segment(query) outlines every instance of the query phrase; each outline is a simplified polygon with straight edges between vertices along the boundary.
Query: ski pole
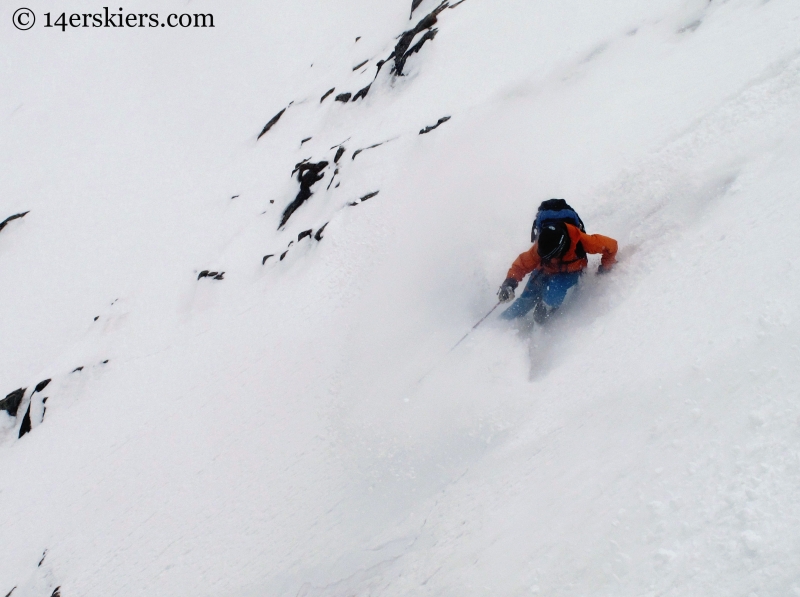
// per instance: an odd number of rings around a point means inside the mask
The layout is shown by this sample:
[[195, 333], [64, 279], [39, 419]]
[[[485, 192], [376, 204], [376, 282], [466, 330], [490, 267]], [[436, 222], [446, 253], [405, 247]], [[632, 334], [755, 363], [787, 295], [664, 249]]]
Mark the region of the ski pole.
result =
[[491, 310], [476, 323], [448, 352], [448, 354], [454, 350], [462, 342], [484, 321], [492, 314], [501, 303], [501, 301], [498, 301]]
[[499, 300], [486, 315], [485, 315], [474, 325], [466, 333], [452, 348], [435, 363], [433, 367], [426, 372], [416, 383], [419, 384], [440, 365], [443, 360], [459, 346], [462, 342], [494, 312], [501, 303]]

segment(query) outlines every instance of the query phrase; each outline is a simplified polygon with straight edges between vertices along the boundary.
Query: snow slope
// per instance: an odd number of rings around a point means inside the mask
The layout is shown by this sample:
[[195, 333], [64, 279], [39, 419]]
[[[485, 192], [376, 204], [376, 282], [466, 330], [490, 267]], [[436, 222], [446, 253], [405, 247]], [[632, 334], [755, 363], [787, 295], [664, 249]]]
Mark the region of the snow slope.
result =
[[[138, 2], [127, 11], [214, 12], [214, 30], [15, 30], [9, 21], [16, 6], [4, 1], [0, 61], [0, 219], [30, 210], [0, 231], [0, 396], [27, 387], [17, 417], [0, 414], [0, 594], [27, 597], [114, 595], [316, 596], [341, 595], [800, 595], [800, 332], [796, 233], [800, 223], [800, 5], [790, 0], [543, 2], [468, 0], [438, 13], [437, 34], [408, 59], [402, 78], [383, 65], [366, 97], [344, 103], [334, 97], [366, 88], [403, 33], [439, 5], [424, 0], [410, 19], [408, 2], [186, 3], [168, 0], [154, 8]], [[546, 330], [527, 330], [491, 319], [452, 353], [446, 352], [491, 306], [511, 260], [528, 246], [529, 225], [540, 200], [564, 196], [581, 214], [589, 229], [620, 240], [620, 263], [609, 276], [586, 275], [564, 314]], [[292, 169], [304, 159], [329, 162], [311, 195], [278, 230], [282, 215], [300, 190]], [[264, 124], [286, 107], [280, 119], [257, 141]], [[224, 272], [223, 279], [197, 278], [201, 271]], [[18, 438], [26, 411], [33, 429]], [[419, 131], [451, 116], [427, 135]]]

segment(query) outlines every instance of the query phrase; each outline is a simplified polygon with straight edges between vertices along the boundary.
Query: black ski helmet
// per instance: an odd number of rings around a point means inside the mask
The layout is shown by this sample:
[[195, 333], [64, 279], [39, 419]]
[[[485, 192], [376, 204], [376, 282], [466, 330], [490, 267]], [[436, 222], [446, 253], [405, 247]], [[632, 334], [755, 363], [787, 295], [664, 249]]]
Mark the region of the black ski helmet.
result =
[[544, 225], [539, 233], [538, 239], [537, 250], [538, 254], [542, 260], [547, 260], [563, 256], [567, 251], [569, 244], [569, 237], [566, 226], [563, 222], [551, 222]]

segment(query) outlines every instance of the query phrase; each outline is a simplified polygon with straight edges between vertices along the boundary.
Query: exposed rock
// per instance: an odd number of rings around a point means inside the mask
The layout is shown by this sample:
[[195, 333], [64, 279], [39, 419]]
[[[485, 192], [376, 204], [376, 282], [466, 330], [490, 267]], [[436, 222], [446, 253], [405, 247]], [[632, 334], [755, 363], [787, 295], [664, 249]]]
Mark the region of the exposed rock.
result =
[[20, 438], [27, 433], [31, 431], [31, 424], [30, 413], [31, 405], [29, 404], [26, 412], [23, 418], [19, 431], [18, 438]]
[[410, 18], [414, 17], [413, 16], [413, 13], [419, 6], [423, 1], [424, 0], [412, 0], [412, 5], [411, 9]]
[[308, 137], [306, 138], [301, 140], [301, 146], [305, 143], [313, 138], [314, 137]]
[[313, 231], [312, 229], [308, 229], [308, 230], [303, 231], [298, 234], [298, 242], [301, 240], [306, 237], [310, 237], [312, 235]]
[[56, 587], [50, 597], [61, 597], [60, 590], [60, 586]]
[[318, 229], [314, 236], [315, 240], [320, 241], [323, 239], [322, 234], [329, 222], [325, 223], [319, 230]]
[[47, 379], [38, 383], [35, 388], [34, 393], [39, 392], [40, 392], [47, 387], [51, 381], [51, 379]]
[[380, 71], [387, 61], [391, 59], [393, 56], [393, 54], [388, 57], [388, 58], [384, 60], [380, 60], [377, 64], [376, 73], [373, 80], [373, 81], [378, 78], [377, 77]]
[[17, 587], [15, 586], [7, 593], [5, 597], [11, 597], [12, 593], [14, 592]]
[[265, 255], [262, 259], [262, 265], [264, 265], [269, 258], [274, 257], [274, 254], [267, 254], [269, 255]]
[[80, 367], [76, 367], [71, 373], [79, 372], [83, 370], [85, 368], [82, 366], [78, 366]]
[[41, 558], [39, 562], [37, 567], [41, 567], [45, 559], [48, 552], [48, 551], [49, 550], [45, 549]]
[[[425, 42], [435, 37], [437, 30], [432, 30], [432, 28], [437, 22], [438, 15], [448, 6], [448, 1], [446, 0], [424, 18], [413, 28], [401, 34], [393, 52], [394, 62], [392, 72], [398, 76], [402, 76], [405, 63], [409, 56], [419, 51]], [[428, 30], [413, 48], [409, 49], [416, 35], [426, 30]]]
[[20, 213], [10, 216], [0, 223], [0, 231], [2, 231], [8, 223], [16, 219], [22, 218], [23, 217], [29, 213], [29, 211], [24, 212]]
[[198, 275], [197, 279], [206, 278], [206, 277], [218, 280], [222, 280], [225, 272], [219, 272], [215, 271], [203, 270]]
[[351, 101], [354, 102], [358, 100], [358, 99], [362, 99], [366, 97], [371, 87], [371, 82], [370, 84], [358, 91], [353, 97]]
[[361, 152], [374, 148], [378, 147], [384, 144], [386, 142], [380, 142], [364, 148], [358, 149], [354, 152], [352, 157], [351, 160], [355, 160], [356, 156], [360, 154]]
[[446, 116], [439, 119], [436, 124], [426, 127], [420, 130], [419, 135], [426, 134], [437, 128], [442, 124], [448, 121], [452, 117]]
[[321, 97], [320, 102], [321, 103], [330, 95], [335, 91], [335, 87], [329, 90]]
[[241, 195], [235, 195], [231, 197], [231, 201], [232, 200], [239, 197]]
[[99, 318], [99, 316], [95, 316], [93, 320], [93, 321], [97, 321]]
[[297, 179], [300, 184], [300, 189], [294, 201], [288, 205], [284, 211], [278, 229], [282, 228], [291, 216], [306, 200], [312, 196], [311, 187], [317, 182], [323, 178], [322, 170], [328, 166], [328, 161], [322, 161], [315, 163], [305, 161], [297, 164], [293, 173], [297, 170]]
[[282, 261], [285, 257], [288, 252], [288, 250], [286, 251], [284, 251], [280, 256], [279, 260]]
[[369, 62], [369, 60], [364, 60], [364, 61], [355, 66], [352, 70], [355, 71], [357, 70]]
[[327, 190], [329, 190], [339, 172], [339, 168], [335, 169], [335, 170], [330, 182], [329, 183], [326, 189]]
[[419, 52], [422, 47], [426, 41], [433, 40], [438, 32], [438, 29], [434, 28], [426, 32], [418, 41], [418, 42], [407, 51], [404, 56], [403, 61], [404, 62], [412, 55]]
[[345, 153], [346, 149], [342, 146], [340, 146], [337, 150], [337, 151], [334, 158], [334, 163], [338, 163], [343, 154]]
[[379, 194], [380, 190], [373, 192], [372, 192], [360, 198], [360, 201], [363, 202]]
[[335, 101], [339, 101], [345, 103], [349, 101], [352, 95], [350, 92], [346, 92], [338, 95], [335, 97]]
[[5, 410], [10, 415], [16, 417], [19, 407], [27, 388], [20, 388], [10, 393], [2, 400], [0, 400], [0, 410]]
[[356, 93], [356, 97], [354, 97], [352, 101], [354, 101], [357, 99], [365, 97], [367, 93], [368, 93], [372, 83], [376, 80], [382, 68], [386, 62], [394, 57], [394, 53], [392, 53], [387, 59], [378, 61], [376, 64], [376, 69], [375, 74], [371, 83]]
[[271, 119], [264, 127], [259, 135], [258, 134], [257, 140], [261, 138], [265, 134], [278, 122], [283, 114], [287, 108], [284, 108]]

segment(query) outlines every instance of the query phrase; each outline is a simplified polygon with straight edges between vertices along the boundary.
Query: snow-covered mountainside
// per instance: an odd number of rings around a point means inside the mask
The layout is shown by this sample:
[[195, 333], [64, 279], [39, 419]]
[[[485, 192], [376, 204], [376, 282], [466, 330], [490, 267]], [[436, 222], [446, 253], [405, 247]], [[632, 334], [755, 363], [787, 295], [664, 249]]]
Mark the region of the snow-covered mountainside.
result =
[[[3, 2], [0, 47], [0, 220], [0, 280], [0, 595], [19, 597], [141, 595], [239, 597], [540, 595], [800, 596], [800, 206], [800, 4], [795, 0], [449, 0], [338, 1], [136, 2], [125, 13], [213, 13], [214, 28], [45, 28], [43, 15], [53, 6], [30, 0], [38, 24], [26, 32], [13, 28], [14, 3]], [[530, 224], [540, 201], [562, 196], [579, 211], [589, 231], [617, 238], [620, 262], [609, 275], [596, 276], [592, 265], [558, 318], [532, 330], [491, 317], [452, 352], [447, 352], [496, 302], [495, 293], [513, 259], [529, 247]], [[67, 13], [103, 9], [75, 1]]]

